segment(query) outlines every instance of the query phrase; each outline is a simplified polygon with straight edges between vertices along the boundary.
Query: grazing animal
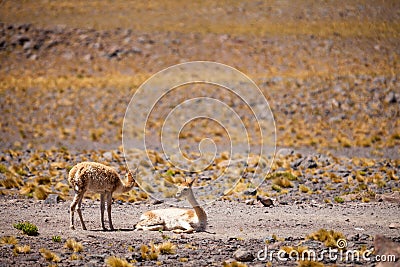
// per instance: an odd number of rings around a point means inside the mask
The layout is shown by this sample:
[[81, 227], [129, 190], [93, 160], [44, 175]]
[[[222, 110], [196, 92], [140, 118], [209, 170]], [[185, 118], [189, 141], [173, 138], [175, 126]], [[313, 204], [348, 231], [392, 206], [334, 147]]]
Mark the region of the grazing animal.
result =
[[195, 180], [194, 178], [191, 182], [186, 181], [180, 186], [178, 188], [176, 195], [177, 198], [186, 197], [193, 209], [172, 208], [161, 209], [148, 211], [142, 214], [139, 221], [135, 227], [135, 230], [142, 230], [157, 231], [161, 230], [166, 231], [172, 231], [178, 233], [191, 233], [195, 231], [199, 232], [201, 231], [205, 231], [207, 223], [207, 216], [203, 208], [199, 204], [195, 198], [192, 190], [192, 186]]
[[[76, 165], [70, 170], [68, 180], [75, 192], [74, 198], [70, 206], [70, 228], [74, 230], [74, 211], [77, 210], [83, 230], [87, 230], [82, 216], [81, 207], [82, 200], [86, 191], [90, 191], [96, 193], [100, 193], [101, 222], [103, 230], [107, 230], [104, 224], [104, 216], [105, 202], [107, 199], [107, 206], [108, 218], [110, 230], [115, 230], [112, 223], [111, 212], [112, 196], [113, 192], [123, 193], [130, 191], [133, 187], [137, 185], [131, 173], [127, 172], [127, 182], [123, 182], [119, 177], [119, 174], [112, 168], [102, 164], [94, 162], [83, 162]], [[137, 169], [135, 173], [135, 179], [137, 174]]]

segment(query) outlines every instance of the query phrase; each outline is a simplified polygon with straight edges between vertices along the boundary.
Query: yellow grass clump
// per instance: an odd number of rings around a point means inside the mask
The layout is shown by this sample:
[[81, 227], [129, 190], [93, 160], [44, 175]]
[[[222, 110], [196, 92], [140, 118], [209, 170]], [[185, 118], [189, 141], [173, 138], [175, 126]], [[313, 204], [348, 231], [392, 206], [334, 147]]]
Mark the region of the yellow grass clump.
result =
[[176, 245], [169, 241], [162, 243], [161, 244], [157, 246], [158, 251], [162, 254], [175, 254], [176, 252]]
[[106, 261], [107, 266], [112, 267], [131, 267], [134, 266], [129, 263], [128, 263], [126, 259], [122, 259], [115, 256], [111, 256], [107, 258]]
[[79, 252], [83, 251], [83, 245], [79, 242], [78, 242], [74, 239], [68, 239], [65, 244], [64, 247], [75, 252]]
[[41, 254], [47, 261], [58, 262], [60, 261], [60, 257], [56, 254], [47, 249], [43, 248], [42, 248], [40, 249], [39, 250], [39, 251]]
[[336, 232], [333, 230], [319, 229], [319, 230], [315, 232], [308, 235], [307, 238], [307, 239], [316, 240], [324, 243], [326, 247], [337, 247], [337, 242], [340, 238], [341, 239], [345, 240], [345, 236], [340, 232]]
[[17, 246], [19, 245], [15, 246], [14, 251], [14, 253], [15, 255], [20, 254], [25, 254], [30, 253], [31, 249], [29, 245]]
[[9, 244], [16, 245], [18, 243], [17, 239], [13, 236], [4, 236], [0, 238], [0, 245], [4, 245]]

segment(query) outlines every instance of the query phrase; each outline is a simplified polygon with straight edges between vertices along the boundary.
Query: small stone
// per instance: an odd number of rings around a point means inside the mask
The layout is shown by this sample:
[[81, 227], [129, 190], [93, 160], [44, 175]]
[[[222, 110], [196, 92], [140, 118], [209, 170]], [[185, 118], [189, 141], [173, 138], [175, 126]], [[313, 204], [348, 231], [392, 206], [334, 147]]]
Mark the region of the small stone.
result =
[[57, 204], [58, 202], [58, 198], [59, 198], [58, 194], [49, 194], [44, 202], [46, 204]]
[[385, 103], [392, 104], [397, 102], [396, 96], [394, 92], [392, 91], [390, 92], [386, 95], [384, 102], [385, 100]]
[[400, 203], [400, 192], [396, 191], [397, 192], [394, 192], [390, 194], [385, 194], [381, 196], [382, 200], [385, 201], [395, 203]]
[[390, 223], [389, 225], [389, 229], [400, 229], [400, 223]]
[[158, 205], [164, 203], [164, 202], [165, 201], [156, 199], [151, 203], [154, 205]]
[[254, 199], [249, 199], [245, 201], [245, 204], [248, 205], [254, 205]]
[[277, 156], [283, 156], [283, 157], [292, 155], [294, 154], [294, 150], [289, 148], [281, 148], [283, 149], [279, 149], [278, 153], [277, 151]]
[[242, 194], [246, 195], [255, 196], [257, 194], [257, 190], [247, 190]]
[[83, 56], [83, 60], [87, 61], [88, 62], [92, 60], [93, 58], [91, 54], [85, 54], [87, 55]]
[[296, 170], [301, 164], [304, 160], [304, 158], [299, 158], [301, 159], [298, 159], [290, 164], [291, 168]]
[[[392, 240], [386, 237], [381, 235], [377, 235], [374, 239], [374, 247], [375, 249], [374, 254], [379, 255], [394, 255], [397, 260], [400, 256], [400, 244], [392, 241]], [[386, 262], [385, 265], [377, 265], [380, 266], [398, 266], [396, 262]]]
[[238, 261], [245, 262], [249, 262], [254, 260], [254, 257], [251, 252], [246, 250], [240, 249], [239, 249], [235, 251], [233, 255], [236, 260]]
[[110, 152], [105, 152], [104, 154], [103, 152], [103, 156], [107, 161], [111, 161], [112, 159], [112, 153]]
[[306, 160], [301, 163], [302, 166], [306, 169], [316, 168], [318, 166], [314, 159], [310, 157], [307, 157]]

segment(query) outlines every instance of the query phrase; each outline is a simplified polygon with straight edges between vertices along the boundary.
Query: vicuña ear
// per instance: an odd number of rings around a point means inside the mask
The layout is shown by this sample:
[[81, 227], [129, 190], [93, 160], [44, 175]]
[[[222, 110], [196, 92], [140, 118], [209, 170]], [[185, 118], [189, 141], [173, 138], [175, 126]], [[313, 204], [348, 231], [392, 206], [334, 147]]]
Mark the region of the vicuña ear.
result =
[[196, 180], [198, 178], [196, 177], [194, 178], [190, 181], [188, 183], [189, 187], [193, 187], [192, 186]]

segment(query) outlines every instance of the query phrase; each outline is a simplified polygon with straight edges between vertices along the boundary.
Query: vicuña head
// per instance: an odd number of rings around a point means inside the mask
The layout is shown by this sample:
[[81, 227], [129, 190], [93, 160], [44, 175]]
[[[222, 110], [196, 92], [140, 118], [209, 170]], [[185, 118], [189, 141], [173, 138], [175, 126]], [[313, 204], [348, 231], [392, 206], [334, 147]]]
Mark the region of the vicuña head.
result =
[[183, 184], [179, 186], [176, 195], [177, 198], [186, 198], [193, 208], [194, 209], [171, 208], [148, 211], [142, 214], [139, 221], [135, 227], [138, 230], [160, 231], [158, 230], [169, 231], [191, 233], [195, 231], [199, 232], [201, 231], [205, 231], [207, 223], [207, 216], [204, 210], [196, 200], [192, 190], [192, 186], [195, 180], [195, 179], [188, 181], [186, 180]]
[[[133, 176], [129, 171], [126, 175], [126, 183], [119, 178], [119, 174], [112, 168], [102, 164], [94, 162], [83, 162], [76, 165], [70, 170], [68, 180], [75, 192], [74, 198], [70, 206], [70, 228], [74, 230], [74, 211], [77, 210], [83, 230], [87, 230], [83, 220], [81, 209], [82, 200], [86, 191], [89, 191], [100, 194], [101, 223], [103, 230], [106, 230], [104, 222], [104, 216], [105, 202], [107, 199], [107, 210], [110, 230], [115, 230], [112, 223], [111, 212], [112, 196], [113, 192], [123, 193], [129, 191], [137, 185]], [[136, 179], [137, 172], [137, 168], [134, 174]]]

